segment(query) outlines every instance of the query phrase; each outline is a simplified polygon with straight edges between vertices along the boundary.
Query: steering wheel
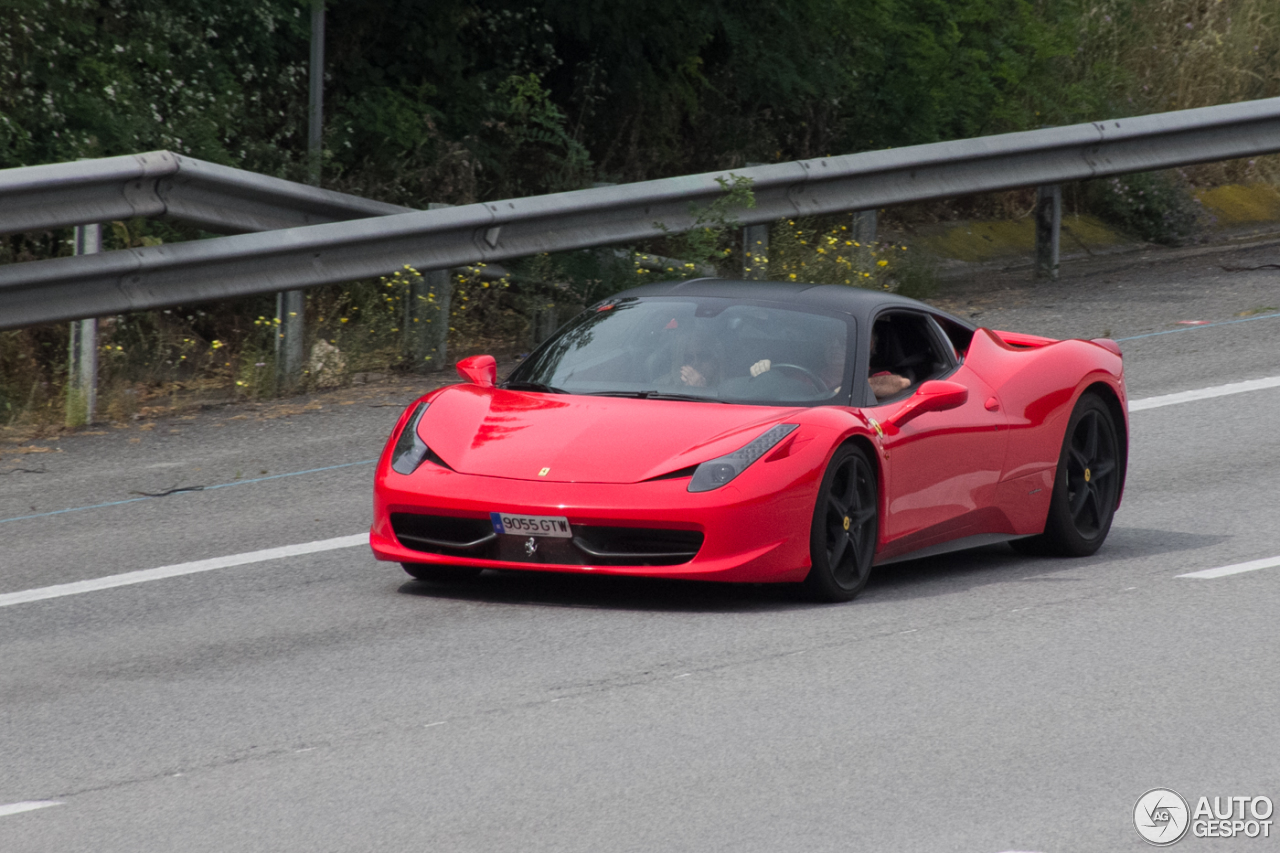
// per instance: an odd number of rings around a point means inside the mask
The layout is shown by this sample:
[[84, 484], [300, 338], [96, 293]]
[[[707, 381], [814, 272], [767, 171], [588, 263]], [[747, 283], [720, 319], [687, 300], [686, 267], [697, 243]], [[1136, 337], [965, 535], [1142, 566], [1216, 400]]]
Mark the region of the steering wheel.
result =
[[785, 368], [797, 371], [814, 384], [816, 390], [821, 394], [830, 394], [832, 390], [824, 381], [813, 372], [807, 368], [796, 364], [788, 363], [775, 363], [770, 366], [770, 370]]

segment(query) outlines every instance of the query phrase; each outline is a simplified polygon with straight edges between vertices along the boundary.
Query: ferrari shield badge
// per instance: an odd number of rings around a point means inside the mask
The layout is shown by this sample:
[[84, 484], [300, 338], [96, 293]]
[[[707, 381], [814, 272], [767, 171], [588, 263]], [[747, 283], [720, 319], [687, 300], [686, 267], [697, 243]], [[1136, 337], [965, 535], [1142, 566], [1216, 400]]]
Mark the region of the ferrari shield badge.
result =
[[872, 427], [876, 434], [876, 440], [880, 450], [886, 460], [889, 458], [889, 453], [884, 444], [884, 430], [876, 419], [864, 413], [863, 416], [868, 425]]

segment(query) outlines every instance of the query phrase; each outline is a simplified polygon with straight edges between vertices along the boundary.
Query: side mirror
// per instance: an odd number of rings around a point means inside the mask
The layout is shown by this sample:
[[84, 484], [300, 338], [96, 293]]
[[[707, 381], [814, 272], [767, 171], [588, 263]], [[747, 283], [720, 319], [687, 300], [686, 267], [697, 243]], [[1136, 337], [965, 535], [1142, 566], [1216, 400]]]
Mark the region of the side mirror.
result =
[[917, 391], [909, 398], [898, 412], [888, 419], [888, 423], [898, 428], [918, 416], [928, 412], [941, 411], [957, 408], [967, 401], [969, 393], [968, 388], [957, 383], [941, 380], [932, 380], [924, 382]]
[[486, 388], [495, 387], [497, 374], [495, 358], [490, 355], [477, 355], [463, 359], [457, 363], [456, 368], [461, 379]]

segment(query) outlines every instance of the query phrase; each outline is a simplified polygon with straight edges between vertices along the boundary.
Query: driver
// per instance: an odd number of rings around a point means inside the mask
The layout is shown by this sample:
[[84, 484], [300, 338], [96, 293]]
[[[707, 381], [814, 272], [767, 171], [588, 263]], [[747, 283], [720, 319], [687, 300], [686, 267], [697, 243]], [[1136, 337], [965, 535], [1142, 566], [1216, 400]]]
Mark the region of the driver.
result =
[[[827, 339], [825, 343], [821, 368], [814, 373], [823, 382], [833, 395], [840, 391], [845, 360], [844, 350], [839, 341], [834, 339]], [[910, 378], [885, 371], [877, 371], [868, 377], [868, 382], [877, 400], [888, 398], [907, 388], [911, 383]], [[750, 373], [752, 377], [757, 377], [772, 370], [772, 363], [770, 359], [761, 359], [751, 366]], [[873, 330], [871, 342], [871, 356], [876, 356], [878, 345], [878, 333]]]
[[[886, 370], [876, 371], [874, 366], [869, 369], [876, 372], [869, 373], [868, 382], [871, 389], [878, 401], [895, 395], [910, 386], [911, 381], [908, 377], [896, 374]], [[871, 338], [870, 356], [873, 364], [878, 351], [879, 339], [878, 329], [873, 327]]]

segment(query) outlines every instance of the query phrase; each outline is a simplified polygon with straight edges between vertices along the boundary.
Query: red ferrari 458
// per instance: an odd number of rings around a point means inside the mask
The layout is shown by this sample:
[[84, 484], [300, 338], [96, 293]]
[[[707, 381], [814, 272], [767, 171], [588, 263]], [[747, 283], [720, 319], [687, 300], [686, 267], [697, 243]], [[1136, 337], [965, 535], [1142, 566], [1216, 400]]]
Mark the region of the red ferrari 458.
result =
[[874, 565], [1002, 541], [1031, 554], [1088, 555], [1106, 539], [1125, 481], [1129, 432], [1121, 354], [1112, 340], [1062, 340], [982, 329], [912, 299], [850, 287], [702, 279], [645, 286], [614, 295], [573, 319], [498, 383], [494, 358], [476, 355], [457, 365], [464, 382], [432, 391], [409, 406], [395, 427], [376, 469], [371, 545], [378, 559], [400, 562], [415, 579], [448, 581], [492, 569], [581, 572], [724, 581], [802, 583], [817, 600], [849, 600], [864, 588]]

